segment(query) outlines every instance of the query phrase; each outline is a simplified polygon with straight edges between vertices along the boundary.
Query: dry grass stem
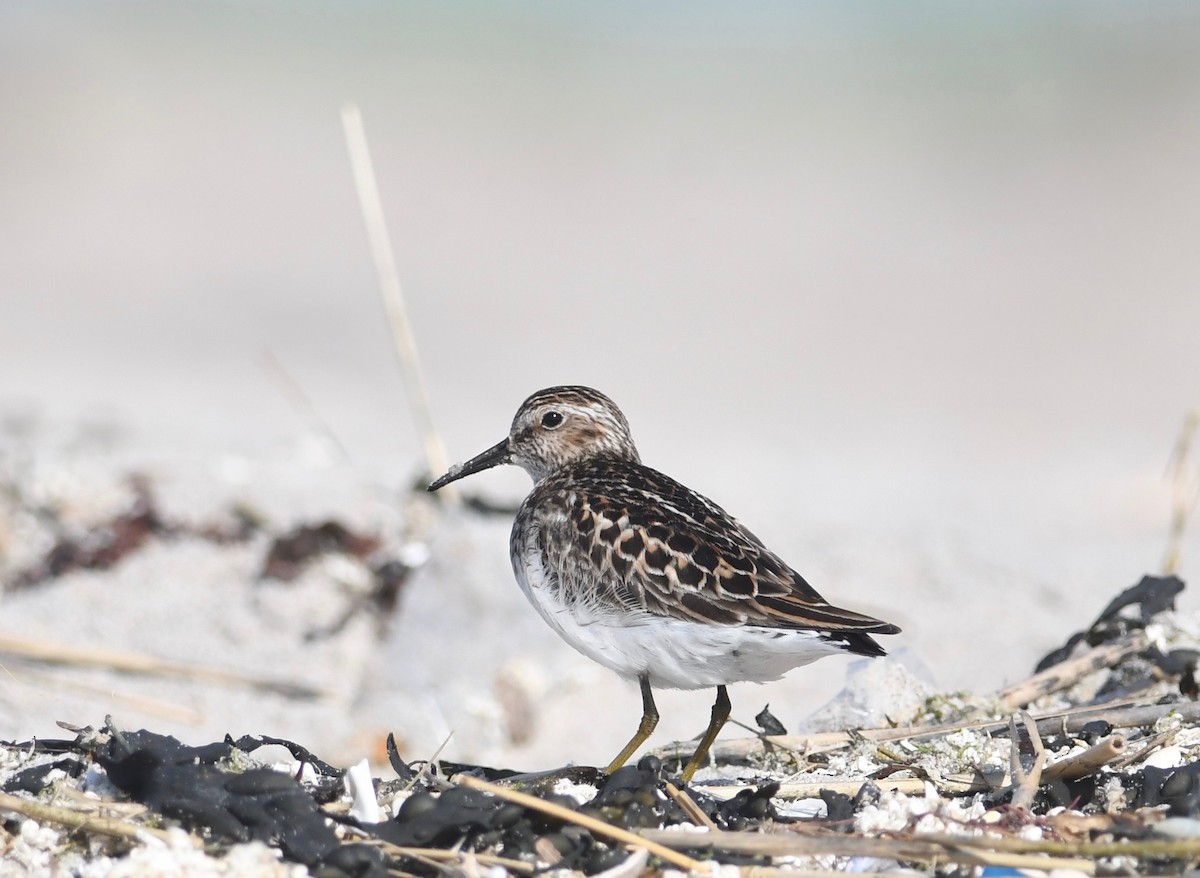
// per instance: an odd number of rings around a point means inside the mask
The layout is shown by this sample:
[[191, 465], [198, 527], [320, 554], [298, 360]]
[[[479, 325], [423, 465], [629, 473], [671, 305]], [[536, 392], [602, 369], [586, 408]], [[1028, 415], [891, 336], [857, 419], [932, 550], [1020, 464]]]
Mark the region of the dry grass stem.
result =
[[[81, 830], [132, 841], [144, 841], [148, 836], [163, 842], [169, 841], [171, 837], [166, 831], [109, 817], [98, 816], [99, 803], [91, 812], [45, 804], [25, 799], [0, 791], [0, 811], [12, 812], [42, 822], [55, 824], [74, 830]], [[200, 847], [200, 840], [194, 836], [189, 836], [195, 846]]]
[[464, 775], [457, 778], [459, 784], [478, 790], [483, 791], [533, 810], [539, 811], [560, 820], [581, 826], [609, 839], [638, 848], [645, 848], [653, 855], [689, 872], [703, 868], [701, 862], [639, 835], [616, 827], [597, 819], [562, 807], [536, 797], [488, 783], [476, 778]]
[[457, 850], [434, 848], [420, 848], [399, 846], [379, 839], [368, 838], [355, 841], [377, 847], [390, 856], [407, 857], [417, 859], [439, 868], [446, 863], [462, 862], [467, 856], [471, 856], [481, 864], [490, 866], [495, 865], [518, 874], [533, 874], [536, 870], [536, 866], [523, 861], [482, 853], [467, 853]]
[[1192, 450], [1197, 431], [1200, 427], [1200, 410], [1192, 410], [1185, 418], [1168, 463], [1168, 473], [1172, 486], [1171, 517], [1168, 533], [1168, 541], [1163, 563], [1163, 575], [1175, 575], [1179, 569], [1183, 540], [1188, 521], [1200, 498], [1200, 466], [1193, 461]]
[[245, 687], [272, 692], [294, 698], [332, 698], [335, 694], [304, 684], [289, 681], [273, 680], [242, 673], [209, 667], [176, 663], [140, 653], [94, 648], [84, 648], [38, 641], [31, 641], [0, 634], [0, 652], [23, 660], [56, 665], [101, 668], [124, 673], [188, 679], [218, 685]]
[[696, 824], [713, 830], [717, 829], [717, 825], [710, 818], [685, 791], [679, 789], [672, 783], [668, 781], [663, 784], [667, 794], [680, 806], [691, 821]]
[[[348, 105], [342, 109], [342, 121], [350, 163], [383, 301], [399, 357], [411, 415], [422, 442], [429, 471], [434, 474], [445, 472], [449, 466], [449, 459], [434, 424], [426, 386], [415, 339], [407, 311], [360, 110], [356, 105]], [[456, 496], [449, 486], [441, 492], [443, 496]]]
[[321, 417], [310, 397], [273, 352], [264, 350], [261, 359], [264, 369], [279, 388], [282, 394], [302, 420], [306, 421], [311, 429], [326, 439], [344, 461], [350, 462], [349, 452], [328, 422]]
[[441, 789], [448, 789], [452, 784], [437, 775], [433, 770], [441, 754], [453, 738], [454, 731], [450, 731], [445, 737], [435, 751], [414, 775], [404, 788], [406, 792], [412, 790], [418, 782], [423, 779]]
[[33, 682], [39, 690], [72, 692], [97, 699], [107, 704], [119, 704], [143, 714], [174, 722], [196, 725], [203, 721], [204, 715], [201, 711], [163, 700], [133, 693], [115, 691], [112, 686], [92, 685], [50, 673], [44, 673], [24, 668], [7, 668], [10, 675], [23, 686]]

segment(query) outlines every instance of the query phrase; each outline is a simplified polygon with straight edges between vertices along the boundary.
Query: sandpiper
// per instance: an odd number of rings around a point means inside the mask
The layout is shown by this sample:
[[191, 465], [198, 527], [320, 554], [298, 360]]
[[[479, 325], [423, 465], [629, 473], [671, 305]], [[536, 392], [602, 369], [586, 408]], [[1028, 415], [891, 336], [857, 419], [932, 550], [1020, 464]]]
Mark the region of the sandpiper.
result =
[[675, 480], [641, 463], [625, 416], [608, 396], [585, 386], [556, 386], [534, 393], [521, 404], [505, 439], [434, 481], [428, 490], [501, 464], [519, 464], [532, 478], [535, 486], [518, 511], [510, 537], [511, 560], [519, 586], [546, 622], [576, 650], [640, 685], [644, 711], [637, 731], [607, 768], [609, 774], [623, 765], [651, 734], [659, 719], [652, 688], [717, 688], [709, 725], [681, 777], [689, 782], [730, 714], [727, 683], [776, 680], [793, 668], [831, 654], [886, 655], [870, 634], [898, 634], [898, 626], [830, 605], [812, 586], [721, 507]]

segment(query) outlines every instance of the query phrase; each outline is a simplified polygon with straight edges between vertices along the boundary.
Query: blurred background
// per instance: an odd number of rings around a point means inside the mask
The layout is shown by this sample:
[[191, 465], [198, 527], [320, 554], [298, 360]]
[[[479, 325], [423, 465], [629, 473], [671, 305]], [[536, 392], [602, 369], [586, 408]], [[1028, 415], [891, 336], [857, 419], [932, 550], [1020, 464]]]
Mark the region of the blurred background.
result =
[[[347, 101], [361, 108], [438, 425], [453, 458], [464, 459], [502, 438], [520, 400], [541, 386], [585, 382], [611, 395], [627, 413], [645, 460], [722, 503], [834, 600], [899, 622], [906, 634], [891, 641], [940, 688], [984, 691], [1021, 676], [1125, 586], [1161, 568], [1170, 510], [1167, 458], [1187, 412], [1200, 404], [1200, 8], [1191, 3], [602, 3], [60, 3], [7, 5], [0, 26], [0, 413], [37, 437], [100, 423], [131, 465], [155, 464], [179, 480], [219, 458], [318, 467], [298, 450], [313, 428], [262, 363], [275, 357], [349, 455], [303, 477], [314, 510], [328, 486], [354, 483], [376, 498], [409, 484], [424, 468], [378, 295], [338, 117]], [[845, 670], [831, 663], [743, 696], [746, 709], [768, 700], [788, 723], [836, 691]], [[506, 569], [506, 524], [485, 529], [478, 578], [542, 637]], [[453, 568], [434, 559], [400, 614], [459, 603]], [[453, 650], [435, 661], [402, 633], [387, 665], [399, 675], [451, 673]], [[603, 762], [637, 722], [637, 693], [614, 687], [619, 732], [572, 758]], [[516, 471], [477, 476], [477, 490], [517, 502], [529, 483]], [[686, 698], [686, 735], [704, 725], [710, 692]], [[1182, 549], [1185, 579], [1200, 555], [1195, 528]], [[26, 727], [58, 709], [17, 703]], [[481, 662], [511, 660], [516, 646], [498, 641]], [[546, 662], [584, 661], [549, 639]], [[485, 630], [497, 618], [485, 601], [467, 619]], [[579, 695], [617, 682], [598, 669]], [[18, 624], [10, 601], [0, 625]]]

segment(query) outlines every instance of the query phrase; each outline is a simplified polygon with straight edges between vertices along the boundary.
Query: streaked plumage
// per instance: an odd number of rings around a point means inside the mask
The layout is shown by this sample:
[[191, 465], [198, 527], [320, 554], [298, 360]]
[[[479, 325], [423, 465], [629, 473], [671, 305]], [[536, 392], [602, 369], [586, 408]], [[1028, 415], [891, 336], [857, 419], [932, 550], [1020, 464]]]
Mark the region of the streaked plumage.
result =
[[520, 464], [536, 482], [516, 516], [509, 545], [517, 582], [545, 620], [574, 648], [623, 676], [641, 682], [645, 714], [638, 732], [608, 769], [615, 770], [644, 740], [658, 719], [649, 689], [719, 687], [709, 730], [683, 775], [689, 780], [728, 714], [726, 683], [773, 680], [795, 667], [841, 651], [876, 657], [885, 653], [870, 635], [898, 633], [897, 626], [828, 604], [803, 578], [718, 505], [667, 476], [642, 464], [623, 414], [608, 397], [588, 387], [563, 386], [536, 392], [520, 406], [506, 439], [432, 483], [430, 491], [472, 473], [504, 463]]

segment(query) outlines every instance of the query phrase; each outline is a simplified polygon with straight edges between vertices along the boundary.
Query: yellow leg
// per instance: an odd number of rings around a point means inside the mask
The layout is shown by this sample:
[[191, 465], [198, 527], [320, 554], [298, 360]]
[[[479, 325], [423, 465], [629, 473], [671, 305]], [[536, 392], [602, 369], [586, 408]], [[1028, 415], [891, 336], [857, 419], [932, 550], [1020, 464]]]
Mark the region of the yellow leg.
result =
[[606, 769], [606, 773], [610, 774], [622, 767], [651, 734], [659, 721], [659, 715], [653, 699], [651, 688], [647, 676], [641, 676], [639, 680], [643, 703], [643, 714], [637, 730], [633, 736], [621, 751], [612, 761]]
[[717, 686], [717, 697], [712, 709], [710, 723], [703, 736], [694, 754], [682, 773], [681, 778], [684, 783], [689, 783], [697, 769], [705, 759], [717, 735], [728, 719], [731, 712], [731, 706], [725, 685]]

